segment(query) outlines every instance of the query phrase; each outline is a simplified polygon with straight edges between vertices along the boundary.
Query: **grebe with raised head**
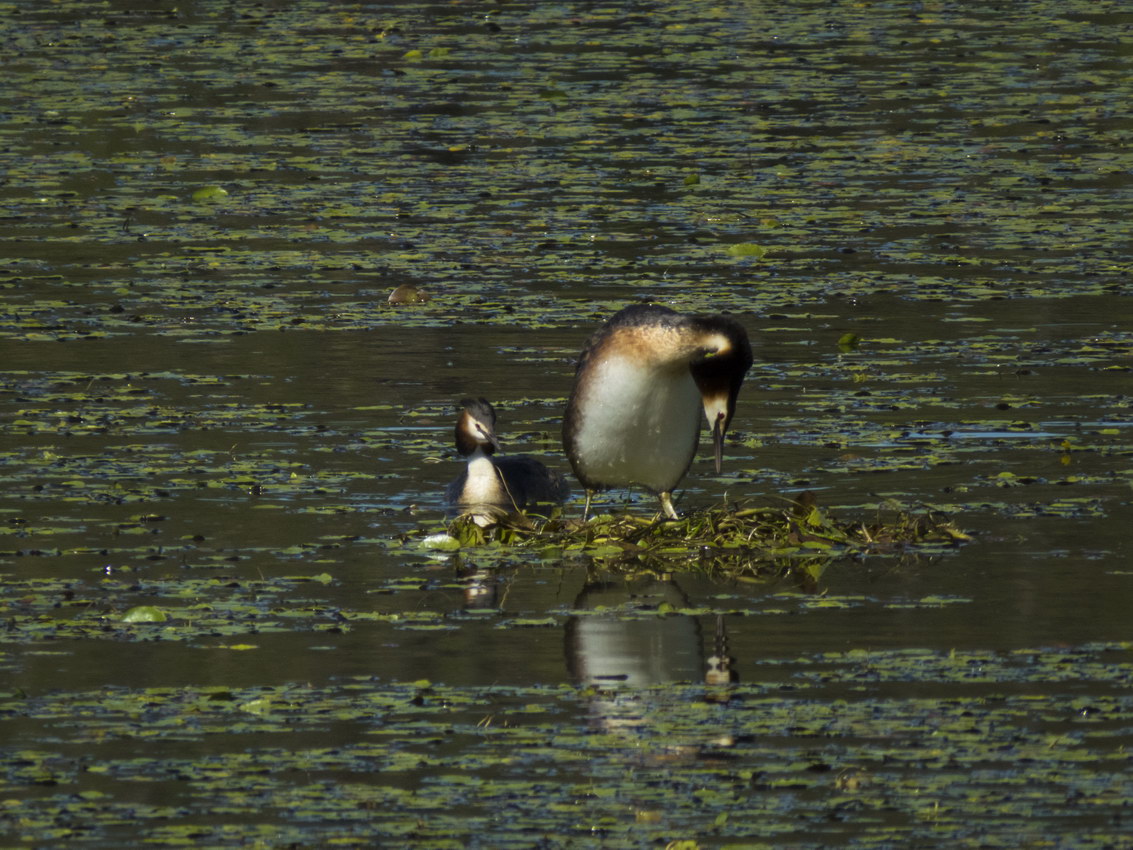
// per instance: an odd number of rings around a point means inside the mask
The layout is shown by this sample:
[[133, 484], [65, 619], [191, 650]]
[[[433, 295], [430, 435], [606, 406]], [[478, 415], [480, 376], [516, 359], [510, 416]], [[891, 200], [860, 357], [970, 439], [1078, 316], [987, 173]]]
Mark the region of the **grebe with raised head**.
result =
[[446, 489], [446, 502], [474, 516], [490, 518], [525, 508], [537, 502], [562, 502], [569, 494], [569, 485], [563, 477], [533, 458], [523, 455], [495, 457], [499, 444], [495, 434], [496, 413], [492, 405], [483, 397], [462, 399], [460, 403], [461, 410], [454, 431], [457, 451], [468, 460], [465, 469]]

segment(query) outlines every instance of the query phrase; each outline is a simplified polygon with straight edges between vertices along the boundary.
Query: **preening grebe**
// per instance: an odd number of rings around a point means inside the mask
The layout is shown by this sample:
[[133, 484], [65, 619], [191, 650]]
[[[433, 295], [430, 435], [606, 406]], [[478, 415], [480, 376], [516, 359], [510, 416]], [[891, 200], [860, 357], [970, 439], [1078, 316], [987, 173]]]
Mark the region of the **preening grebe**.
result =
[[702, 316], [684, 315], [658, 305], [632, 305], [618, 312], [589, 340], [580, 357], [563, 422], [563, 446], [577, 478], [587, 490], [585, 517], [595, 490], [638, 484], [658, 494], [665, 517], [676, 518], [670, 495], [691, 464], [698, 443], [700, 410], [704, 411], [712, 432], [717, 473], [721, 469], [723, 442], [743, 380], [754, 359], [746, 331], [736, 320], [722, 315]]

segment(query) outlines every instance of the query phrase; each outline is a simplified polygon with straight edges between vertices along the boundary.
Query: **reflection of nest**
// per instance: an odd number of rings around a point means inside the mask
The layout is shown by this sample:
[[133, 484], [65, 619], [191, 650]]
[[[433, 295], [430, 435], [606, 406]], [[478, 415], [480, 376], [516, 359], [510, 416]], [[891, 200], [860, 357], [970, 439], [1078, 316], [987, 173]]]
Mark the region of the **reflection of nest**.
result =
[[809, 491], [783, 507], [757, 506], [745, 500], [693, 511], [677, 520], [660, 520], [625, 514], [598, 516], [585, 523], [558, 515], [548, 519], [513, 514], [485, 529], [465, 516], [453, 522], [448, 531], [463, 545], [477, 545], [490, 541], [519, 547], [553, 549], [556, 555], [579, 554], [607, 569], [649, 570], [695, 569], [701, 572], [746, 575], [804, 571], [815, 578], [826, 564], [838, 558], [940, 551], [957, 546], [970, 539], [945, 516], [931, 511], [916, 513], [895, 510], [872, 517], [870, 521], [844, 521], [820, 509]]

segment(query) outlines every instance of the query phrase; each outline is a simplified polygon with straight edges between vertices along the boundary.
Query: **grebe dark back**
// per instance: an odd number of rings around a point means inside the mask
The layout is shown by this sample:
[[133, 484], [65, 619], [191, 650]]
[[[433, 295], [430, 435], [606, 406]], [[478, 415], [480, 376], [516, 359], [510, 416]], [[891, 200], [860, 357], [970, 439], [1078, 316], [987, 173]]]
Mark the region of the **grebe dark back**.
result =
[[740, 387], [754, 359], [745, 328], [733, 319], [722, 315], [688, 316], [658, 305], [632, 305], [618, 312], [589, 340], [580, 357], [563, 424], [563, 446], [577, 478], [587, 490], [585, 516], [595, 490], [638, 484], [658, 494], [665, 517], [676, 518], [670, 495], [690, 466], [699, 440], [700, 410], [706, 415], [713, 437], [716, 471], [721, 469], [724, 437], [733, 415]]

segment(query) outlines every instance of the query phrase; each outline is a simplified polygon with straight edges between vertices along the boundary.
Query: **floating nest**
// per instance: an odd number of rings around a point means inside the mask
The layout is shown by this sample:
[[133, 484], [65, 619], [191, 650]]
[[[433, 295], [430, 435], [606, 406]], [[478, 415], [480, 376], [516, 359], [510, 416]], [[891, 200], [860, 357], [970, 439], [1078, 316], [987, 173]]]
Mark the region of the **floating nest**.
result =
[[482, 517], [461, 516], [448, 523], [443, 538], [452, 549], [482, 546], [534, 550], [547, 559], [585, 558], [607, 569], [691, 570], [734, 577], [757, 576], [801, 570], [815, 578], [828, 563], [841, 559], [874, 556], [924, 556], [952, 549], [971, 539], [945, 515], [928, 507], [913, 512], [892, 506], [881, 507], [872, 518], [846, 520], [820, 508], [813, 494], [808, 492], [780, 506], [758, 505], [750, 501], [730, 502], [690, 512], [677, 520], [620, 513], [595, 516], [586, 522], [556, 511], [548, 517], [520, 514], [499, 515], [486, 525]]

